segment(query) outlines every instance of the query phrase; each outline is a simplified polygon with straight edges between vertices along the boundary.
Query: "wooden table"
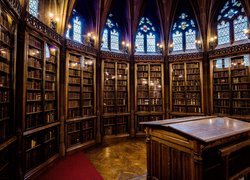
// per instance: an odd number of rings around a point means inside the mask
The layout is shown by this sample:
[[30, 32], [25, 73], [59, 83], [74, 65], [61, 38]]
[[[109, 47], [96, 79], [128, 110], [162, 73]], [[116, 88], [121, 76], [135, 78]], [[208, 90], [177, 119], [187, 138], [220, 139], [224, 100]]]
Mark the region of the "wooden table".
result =
[[219, 179], [237, 179], [243, 177], [249, 180], [250, 176], [250, 123], [245, 122], [225, 117], [200, 116], [202, 117], [193, 117], [170, 119], [161, 121], [145, 122], [143, 123], [146, 127], [147, 159], [148, 179], [159, 179], [163, 180], [172, 179], [180, 180], [185, 179], [195, 179], [199, 180], [204, 179], [212, 180]]

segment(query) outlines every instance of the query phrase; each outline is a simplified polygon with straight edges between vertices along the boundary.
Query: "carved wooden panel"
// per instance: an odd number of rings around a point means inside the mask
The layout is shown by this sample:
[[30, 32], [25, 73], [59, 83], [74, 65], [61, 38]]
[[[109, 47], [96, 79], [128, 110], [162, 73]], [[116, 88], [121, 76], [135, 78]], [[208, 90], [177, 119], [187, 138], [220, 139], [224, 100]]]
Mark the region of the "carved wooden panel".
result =
[[22, 9], [21, 5], [20, 4], [19, 0], [9, 0], [5, 2], [8, 2], [9, 5], [14, 12], [19, 16], [20, 16]]
[[55, 31], [40, 21], [39, 20], [28, 13], [27, 14], [27, 15], [25, 19], [26, 24], [30, 27], [46, 36], [47, 37], [53, 40], [59, 44], [62, 44], [63, 42], [63, 37], [61, 36]]
[[113, 52], [107, 51], [101, 51], [101, 57], [103, 58], [114, 59], [125, 60], [129, 60], [129, 56], [128, 54], [120, 53]]
[[70, 40], [66, 40], [66, 44], [67, 48], [72, 49], [77, 51], [81, 51], [82, 52], [91, 54], [96, 55], [97, 55], [97, 50], [92, 47], [87, 46], [83, 44]]
[[222, 56], [234, 55], [238, 54], [249, 53], [250, 51], [250, 43], [246, 44], [245, 44], [229, 47], [223, 48], [214, 50], [209, 52], [209, 58], [224, 57]]
[[157, 62], [162, 61], [160, 62], [164, 61], [164, 59], [163, 55], [134, 55], [135, 62], [136, 60], [137, 62], [144, 61], [152, 61]]
[[195, 60], [202, 59], [203, 57], [203, 53], [201, 52], [197, 52], [199, 53], [189, 53], [183, 54], [169, 55], [169, 62], [177, 62], [189, 60]]

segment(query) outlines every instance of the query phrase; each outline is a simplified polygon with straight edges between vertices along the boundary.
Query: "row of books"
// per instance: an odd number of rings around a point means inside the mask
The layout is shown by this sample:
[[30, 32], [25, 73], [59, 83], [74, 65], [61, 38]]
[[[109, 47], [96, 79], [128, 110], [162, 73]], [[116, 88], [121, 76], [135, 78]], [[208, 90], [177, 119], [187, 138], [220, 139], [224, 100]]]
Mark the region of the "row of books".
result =
[[47, 111], [56, 109], [56, 107], [55, 102], [46, 102], [44, 106], [44, 109]]
[[1, 30], [0, 33], [0, 40], [10, 46], [11, 45], [10, 42], [10, 38], [8, 34]]
[[4, 119], [8, 117], [9, 117], [9, 115], [10, 111], [8, 110], [10, 110], [8, 106], [0, 106], [0, 119]]
[[56, 66], [53, 64], [46, 64], [46, 71], [55, 72], [56, 74]]
[[1, 62], [0, 63], [0, 71], [4, 72], [9, 74], [10, 72], [10, 66], [8, 64]]
[[200, 74], [200, 69], [187, 69], [186, 72], [188, 74]]
[[69, 76], [79, 76], [80, 78], [81, 72], [77, 70], [69, 69]]
[[161, 65], [150, 65], [150, 71], [157, 71], [161, 72]]
[[248, 108], [250, 112], [250, 100], [246, 101], [234, 101], [232, 102], [232, 106], [235, 108], [240, 108], [245, 107], [243, 108]]
[[161, 72], [151, 72], [150, 75], [150, 77], [159, 77], [160, 79], [161, 75]]
[[8, 63], [10, 60], [10, 54], [11, 56], [10, 51], [9, 49], [4, 49], [0, 51], [0, 57], [4, 59], [5, 59], [6, 62], [6, 59]]
[[81, 79], [77, 77], [69, 77], [69, 83], [76, 84], [80, 84], [81, 83]]
[[87, 107], [85, 106], [91, 106], [92, 108], [93, 104], [92, 100], [84, 100], [83, 102], [83, 106]]
[[50, 90], [55, 91], [56, 84], [54, 83], [56, 82], [45, 82], [45, 90]]

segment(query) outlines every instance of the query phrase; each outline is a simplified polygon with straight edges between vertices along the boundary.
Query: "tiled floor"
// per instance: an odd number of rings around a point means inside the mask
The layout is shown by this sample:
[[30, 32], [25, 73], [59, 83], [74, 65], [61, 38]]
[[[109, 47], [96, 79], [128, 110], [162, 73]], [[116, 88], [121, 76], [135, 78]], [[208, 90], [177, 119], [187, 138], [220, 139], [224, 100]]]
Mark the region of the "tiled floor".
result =
[[102, 176], [106, 180], [146, 180], [146, 170], [147, 166], [146, 161], [146, 150], [145, 139], [128, 139], [130, 140], [125, 140], [107, 145], [94, 148], [85, 152], [85, 154], [91, 161], [98, 171]]

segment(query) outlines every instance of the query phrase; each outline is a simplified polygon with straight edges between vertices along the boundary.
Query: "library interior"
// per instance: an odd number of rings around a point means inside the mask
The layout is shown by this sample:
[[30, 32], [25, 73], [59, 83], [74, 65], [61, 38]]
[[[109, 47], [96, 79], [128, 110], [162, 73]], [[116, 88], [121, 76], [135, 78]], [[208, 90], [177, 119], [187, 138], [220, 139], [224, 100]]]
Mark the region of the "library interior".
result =
[[63, 180], [171, 180], [250, 180], [250, 0], [0, 0], [0, 180], [10, 180], [37, 179], [42, 180], [58, 179]]

